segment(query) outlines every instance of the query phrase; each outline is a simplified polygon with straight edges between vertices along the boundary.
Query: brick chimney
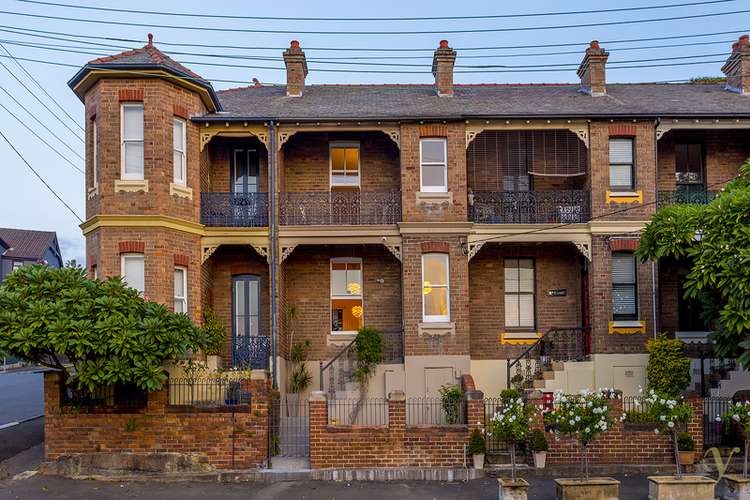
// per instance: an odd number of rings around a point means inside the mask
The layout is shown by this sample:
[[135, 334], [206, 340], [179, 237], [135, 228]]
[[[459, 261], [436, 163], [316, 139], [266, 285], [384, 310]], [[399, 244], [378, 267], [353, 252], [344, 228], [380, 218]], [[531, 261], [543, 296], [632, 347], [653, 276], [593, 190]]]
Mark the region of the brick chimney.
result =
[[434, 56], [432, 66], [432, 72], [435, 77], [435, 86], [439, 96], [453, 96], [453, 69], [456, 57], [456, 51], [448, 46], [448, 40], [441, 40], [438, 49], [434, 52]]
[[732, 46], [732, 52], [726, 62], [721, 69], [727, 78], [726, 89], [738, 93], [745, 95], [750, 95], [750, 40], [747, 34], [743, 34]]
[[606, 85], [605, 68], [609, 53], [602, 48], [601, 49], [598, 40], [590, 41], [590, 45], [586, 50], [585, 55], [577, 71], [577, 73], [581, 80], [580, 91], [588, 94], [592, 96], [600, 96], [606, 94]]
[[292, 40], [289, 48], [284, 51], [283, 55], [286, 68], [287, 80], [287, 96], [301, 96], [304, 90], [305, 84], [305, 78], [308, 74], [308, 70], [305, 55], [297, 40]]

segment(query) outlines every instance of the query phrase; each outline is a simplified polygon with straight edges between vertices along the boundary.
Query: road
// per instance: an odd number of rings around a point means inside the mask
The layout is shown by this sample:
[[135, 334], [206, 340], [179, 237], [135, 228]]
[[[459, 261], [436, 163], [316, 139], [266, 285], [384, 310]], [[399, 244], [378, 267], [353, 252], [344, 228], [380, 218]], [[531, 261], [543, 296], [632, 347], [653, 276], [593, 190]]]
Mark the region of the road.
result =
[[[0, 372], [0, 461], [5, 459], [42, 442], [44, 437], [43, 428], [43, 418], [24, 421], [43, 414], [43, 375], [32, 370], [25, 369], [4, 372]], [[23, 422], [18, 424], [14, 422]]]

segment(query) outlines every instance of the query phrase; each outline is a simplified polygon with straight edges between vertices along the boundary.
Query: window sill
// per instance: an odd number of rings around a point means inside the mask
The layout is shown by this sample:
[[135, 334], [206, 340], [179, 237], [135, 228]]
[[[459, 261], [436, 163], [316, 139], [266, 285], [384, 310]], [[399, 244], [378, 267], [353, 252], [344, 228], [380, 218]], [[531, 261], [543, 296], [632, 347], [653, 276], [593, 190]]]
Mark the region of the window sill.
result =
[[87, 199], [89, 200], [93, 198], [99, 194], [98, 186], [93, 186], [95, 187], [89, 187], [87, 191]]
[[338, 346], [345, 346], [352, 342], [356, 338], [357, 332], [331, 332], [327, 337], [327, 345]]
[[187, 198], [191, 200], [193, 199], [193, 190], [189, 187], [179, 184], [174, 183], [170, 183], [169, 191], [170, 195]]
[[643, 199], [642, 191], [606, 191], [606, 199], [607, 203], [642, 203]]
[[535, 343], [541, 335], [539, 332], [520, 332], [506, 331], [500, 333], [500, 343], [507, 345], [530, 345]]
[[712, 332], [709, 331], [675, 331], [675, 338], [682, 341], [686, 343], [697, 343], [704, 344], [709, 343], [708, 335]]
[[421, 191], [416, 193], [416, 201], [417, 205], [447, 205], [445, 206], [453, 205], [453, 193], [449, 191], [447, 192], [423, 192]]
[[438, 336], [455, 335], [455, 322], [422, 322], [418, 324], [418, 336]]
[[148, 180], [130, 180], [116, 179], [114, 182], [114, 188], [115, 192], [137, 192], [141, 191], [145, 193], [149, 192], [149, 185]]
[[646, 330], [645, 321], [640, 320], [630, 321], [609, 321], [609, 334], [616, 334], [627, 335], [638, 334], [645, 334]]

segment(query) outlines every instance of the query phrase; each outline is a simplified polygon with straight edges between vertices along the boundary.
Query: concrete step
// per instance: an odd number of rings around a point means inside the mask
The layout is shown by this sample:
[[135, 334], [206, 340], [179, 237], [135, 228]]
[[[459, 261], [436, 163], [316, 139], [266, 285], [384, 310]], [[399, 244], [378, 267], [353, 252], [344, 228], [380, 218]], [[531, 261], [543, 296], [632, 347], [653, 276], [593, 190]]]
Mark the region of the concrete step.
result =
[[533, 388], [536, 389], [544, 389], [546, 386], [546, 380], [542, 379], [535, 379], [533, 382]]
[[555, 378], [555, 371], [551, 370], [547, 370], [542, 372], [542, 379], [545, 380], [554, 380]]
[[564, 369], [564, 362], [554, 361], [551, 364], [551, 369], [554, 371], [563, 371]]

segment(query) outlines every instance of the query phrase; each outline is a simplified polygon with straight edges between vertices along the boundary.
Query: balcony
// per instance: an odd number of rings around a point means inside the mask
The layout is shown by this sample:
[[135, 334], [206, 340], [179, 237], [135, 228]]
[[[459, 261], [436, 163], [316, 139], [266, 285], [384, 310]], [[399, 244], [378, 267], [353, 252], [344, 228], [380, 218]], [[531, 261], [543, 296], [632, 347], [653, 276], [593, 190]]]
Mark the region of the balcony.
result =
[[482, 191], [474, 192], [472, 196], [473, 200], [470, 207], [470, 217], [474, 222], [488, 224], [506, 224], [510, 223], [531, 224], [584, 223], [590, 221], [590, 197], [588, 192], [583, 190], [565, 190], [563, 191]]
[[201, 223], [207, 226], [230, 227], [259, 227], [268, 226], [268, 198], [267, 193], [237, 193], [215, 192], [203, 192], [201, 196]]
[[687, 190], [669, 191], [658, 191], [657, 200], [658, 208], [665, 206], [677, 204], [708, 204], [715, 198], [718, 196], [719, 192], [715, 191], [709, 191], [701, 189], [688, 191]]
[[264, 370], [269, 368], [270, 344], [270, 337], [266, 336], [239, 336], [233, 339], [232, 355], [233, 354], [233, 367], [256, 369]]
[[394, 224], [401, 221], [401, 191], [389, 191], [387, 192], [292, 192], [280, 193], [280, 225], [375, 225]]

